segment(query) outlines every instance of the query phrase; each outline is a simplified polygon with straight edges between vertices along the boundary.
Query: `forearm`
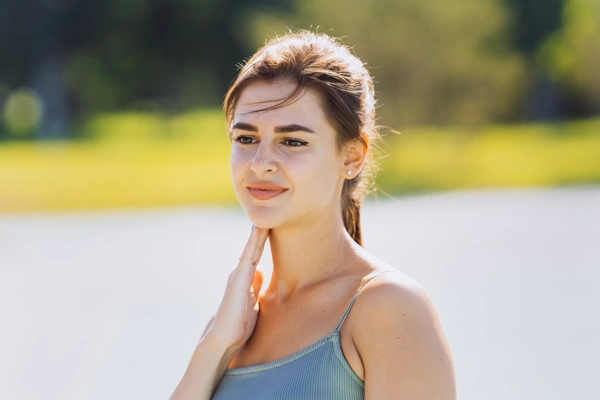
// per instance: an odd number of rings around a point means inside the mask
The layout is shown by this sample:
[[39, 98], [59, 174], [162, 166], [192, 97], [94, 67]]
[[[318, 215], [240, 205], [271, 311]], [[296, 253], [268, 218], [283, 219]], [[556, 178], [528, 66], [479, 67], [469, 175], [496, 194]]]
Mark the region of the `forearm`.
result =
[[210, 334], [206, 334], [197, 345], [189, 364], [180, 382], [169, 400], [209, 400], [235, 354], [235, 349], [229, 348], [224, 344]]

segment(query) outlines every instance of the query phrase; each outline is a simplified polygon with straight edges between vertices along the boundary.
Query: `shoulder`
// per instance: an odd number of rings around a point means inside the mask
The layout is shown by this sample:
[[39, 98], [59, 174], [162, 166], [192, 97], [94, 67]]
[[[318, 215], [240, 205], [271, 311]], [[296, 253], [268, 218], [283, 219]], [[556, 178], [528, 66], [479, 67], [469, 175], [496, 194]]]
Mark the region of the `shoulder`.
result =
[[390, 315], [408, 317], [422, 316], [429, 313], [433, 310], [433, 305], [426, 291], [418, 282], [399, 271], [391, 268], [387, 268], [373, 272], [374, 277], [365, 284], [356, 302], [356, 313], [361, 313], [361, 309], [370, 309], [370, 318], [378, 319]]
[[[366, 319], [372, 322], [383, 322], [399, 324], [408, 329], [420, 329], [413, 324], [405, 324], [407, 319], [437, 318], [434, 307], [427, 292], [417, 281], [369, 253], [365, 249], [360, 249], [360, 256], [373, 272], [363, 278], [363, 289], [358, 297], [352, 312], [362, 320]], [[359, 324], [360, 327], [367, 324]]]
[[425, 333], [419, 331], [431, 329], [437, 324], [438, 320], [434, 305], [424, 288], [417, 282], [399, 271], [391, 269], [387, 269], [383, 271], [376, 271], [377, 275], [364, 286], [353, 308], [352, 312], [354, 319], [353, 324], [353, 330], [356, 334], [368, 337], [380, 335], [380, 333], [371, 328], [377, 326], [392, 328], [408, 333]]
[[378, 275], [365, 285], [354, 306], [348, 324], [355, 347], [363, 362], [366, 394], [371, 393], [367, 398], [390, 398], [388, 393], [402, 394], [407, 398], [454, 399], [454, 373], [451, 354], [434, 306], [426, 291], [414, 280], [397, 270], [386, 268], [386, 271]]

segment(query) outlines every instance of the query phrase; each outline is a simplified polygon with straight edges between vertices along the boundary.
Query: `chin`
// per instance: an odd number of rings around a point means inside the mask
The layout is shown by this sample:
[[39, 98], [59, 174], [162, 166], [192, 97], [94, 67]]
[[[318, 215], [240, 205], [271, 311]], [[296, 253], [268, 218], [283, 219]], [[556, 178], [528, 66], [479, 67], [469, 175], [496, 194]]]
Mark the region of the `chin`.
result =
[[242, 207], [250, 220], [254, 225], [261, 228], [268, 229], [274, 228], [280, 225], [282, 221], [276, 214], [275, 210], [270, 209], [266, 208], [258, 208], [254, 206], [249, 207], [242, 205]]
[[280, 227], [286, 224], [285, 222], [279, 221], [271, 217], [263, 215], [259, 215], [246, 213], [252, 224], [258, 227], [265, 229], [272, 229]]
[[253, 206], [247, 207], [243, 206], [247, 216], [255, 226], [265, 229], [274, 229], [294, 225], [294, 222], [297, 218], [297, 216], [293, 216], [278, 208], [259, 207]]

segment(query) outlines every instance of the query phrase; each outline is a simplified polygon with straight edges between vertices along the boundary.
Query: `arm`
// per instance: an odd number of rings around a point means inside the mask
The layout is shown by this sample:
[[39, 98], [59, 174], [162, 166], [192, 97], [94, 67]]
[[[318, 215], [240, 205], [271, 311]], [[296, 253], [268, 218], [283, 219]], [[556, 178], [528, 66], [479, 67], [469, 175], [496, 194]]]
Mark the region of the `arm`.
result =
[[262, 282], [262, 275], [256, 269], [259, 260], [269, 231], [256, 227], [252, 232], [243, 252], [237, 267], [230, 275], [222, 302], [214, 318], [209, 323], [196, 348], [186, 371], [171, 397], [171, 400], [209, 400], [231, 361], [237, 352], [253, 333], [258, 314], [258, 296]]
[[352, 335], [357, 349], [362, 359], [365, 373], [365, 399], [370, 400], [400, 399], [411, 400], [456, 400], [454, 368], [450, 351], [433, 305], [424, 290], [419, 285], [387, 281], [382, 284], [370, 288], [363, 293], [359, 310], [360, 318], [355, 325]]

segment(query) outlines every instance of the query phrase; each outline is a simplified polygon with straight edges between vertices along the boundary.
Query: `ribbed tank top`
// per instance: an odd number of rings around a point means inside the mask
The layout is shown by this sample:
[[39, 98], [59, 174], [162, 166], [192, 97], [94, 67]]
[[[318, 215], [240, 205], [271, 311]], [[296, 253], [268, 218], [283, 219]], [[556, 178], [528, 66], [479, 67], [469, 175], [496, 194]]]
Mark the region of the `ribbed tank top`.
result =
[[228, 369], [225, 373], [211, 400], [326, 400], [364, 400], [364, 383], [354, 372], [348, 363], [343, 354], [340, 342], [340, 329], [364, 286], [380, 272], [370, 277], [360, 286], [334, 331], [324, 338], [302, 350], [285, 358], [264, 364], [246, 367]]

